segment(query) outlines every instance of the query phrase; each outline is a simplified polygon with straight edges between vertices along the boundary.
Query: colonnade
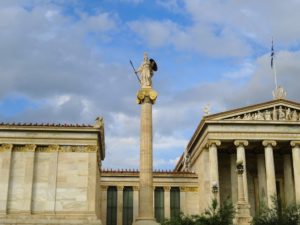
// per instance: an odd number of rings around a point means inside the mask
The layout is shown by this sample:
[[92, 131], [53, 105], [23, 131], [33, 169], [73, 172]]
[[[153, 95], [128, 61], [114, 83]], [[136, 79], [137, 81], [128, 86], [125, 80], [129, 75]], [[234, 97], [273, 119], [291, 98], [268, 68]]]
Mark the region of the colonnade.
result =
[[[122, 225], [123, 223], [123, 194], [124, 186], [112, 186], [117, 188], [117, 225]], [[107, 193], [108, 189], [110, 186], [105, 185], [101, 185], [101, 206], [102, 224], [107, 224], [107, 218], [106, 220], [107, 212]], [[170, 190], [171, 192], [171, 187], [169, 186], [163, 186], [164, 194], [164, 217], [166, 218], [170, 218], [171, 214], [171, 207], [170, 203], [171, 197]], [[139, 202], [139, 187], [137, 186], [132, 186], [133, 194], [133, 220], [138, 216]], [[186, 193], [186, 189], [185, 187], [181, 187], [179, 188], [180, 192], [180, 210], [181, 212], [185, 212]], [[153, 206], [153, 211], [154, 209], [154, 204]], [[154, 190], [155, 192], [155, 187]]]
[[[272, 197], [277, 195], [276, 184], [276, 180], [274, 158], [274, 148], [278, 143], [274, 140], [262, 140], [261, 143], [264, 150], [264, 154], [257, 154], [257, 171], [258, 185], [260, 200], [265, 200], [269, 206], [272, 206]], [[292, 188], [293, 191], [286, 193], [284, 197], [287, 203], [294, 203], [292, 202], [300, 203], [300, 188], [296, 188], [300, 186], [300, 141], [290, 141], [292, 157], [288, 154], [283, 155], [283, 164], [284, 186], [288, 191]], [[209, 162], [210, 184], [212, 189], [210, 198], [217, 198], [220, 202], [220, 195], [219, 191], [212, 191], [219, 188], [218, 148], [221, 144], [221, 140], [210, 140], [207, 142], [207, 146], [209, 153]], [[242, 175], [242, 186], [237, 184], [237, 187], [232, 187], [232, 191], [237, 190], [238, 193], [243, 192], [242, 195], [246, 204], [249, 204], [248, 187], [247, 181], [246, 158], [245, 149], [249, 144], [249, 140], [233, 140], [236, 150], [236, 159], [232, 158], [230, 163], [242, 162], [245, 169]], [[235, 169], [233, 164], [231, 171], [231, 177]], [[236, 178], [234, 178], [236, 183], [238, 183]], [[266, 184], [264, 188], [263, 182]], [[239, 199], [234, 199], [238, 202]]]

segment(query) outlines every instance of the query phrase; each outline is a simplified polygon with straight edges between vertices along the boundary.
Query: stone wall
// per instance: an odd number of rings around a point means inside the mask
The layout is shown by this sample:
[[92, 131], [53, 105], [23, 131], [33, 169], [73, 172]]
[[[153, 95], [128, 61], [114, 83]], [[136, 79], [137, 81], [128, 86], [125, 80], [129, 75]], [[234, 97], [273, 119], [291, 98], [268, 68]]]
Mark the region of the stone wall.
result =
[[[72, 127], [72, 131], [69, 132], [59, 130], [48, 132], [17, 132], [11, 131], [1, 132], [1, 126], [0, 129], [0, 225], [15, 224], [51, 224], [55, 225], [62, 224], [66, 225], [71, 224], [83, 224], [87, 225], [92, 224], [101, 224], [100, 193], [100, 165], [103, 158], [99, 138], [99, 129], [88, 127], [88, 132], [78, 131]], [[43, 136], [43, 140], [35, 137], [37, 136]], [[7, 136], [15, 136], [8, 140]], [[22, 143], [19, 141], [22, 137]]]

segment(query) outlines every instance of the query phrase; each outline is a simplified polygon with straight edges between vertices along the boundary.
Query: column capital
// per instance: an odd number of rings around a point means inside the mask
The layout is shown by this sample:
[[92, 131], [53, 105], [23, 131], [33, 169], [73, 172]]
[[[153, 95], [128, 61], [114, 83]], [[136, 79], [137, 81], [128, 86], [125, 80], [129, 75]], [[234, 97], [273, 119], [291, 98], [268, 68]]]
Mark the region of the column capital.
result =
[[123, 191], [124, 187], [125, 186], [117, 186], [117, 191]]
[[277, 145], [277, 142], [273, 140], [264, 140], [262, 143], [264, 147], [269, 147], [267, 146], [274, 147]]
[[212, 146], [216, 146], [214, 147], [219, 146], [221, 145], [221, 141], [219, 140], [208, 140], [206, 145], [207, 145], [208, 148]]
[[151, 88], [142, 88], [138, 91], [137, 96], [137, 102], [138, 104], [142, 104], [144, 101], [148, 101], [153, 104], [154, 104], [156, 100], [158, 95], [156, 91]]
[[25, 150], [25, 151], [30, 152], [34, 152], [37, 146], [34, 144], [28, 144], [24, 146]]
[[108, 187], [107, 185], [101, 185], [101, 190], [103, 191], [107, 191]]
[[48, 146], [46, 151], [49, 152], [58, 152], [59, 151], [59, 147], [61, 146], [58, 145], [50, 145]]
[[133, 186], [132, 189], [133, 187], [133, 191], [139, 191], [139, 186]]
[[291, 141], [290, 144], [292, 147], [300, 147], [300, 141]]
[[11, 151], [13, 147], [13, 145], [11, 144], [4, 144], [0, 145], [0, 152], [9, 151]]
[[243, 147], [248, 146], [249, 142], [246, 140], [236, 140], [235, 139], [234, 144], [236, 147], [243, 146]]
[[170, 192], [171, 188], [170, 186], [165, 186], [163, 187], [165, 192], [167, 191]]

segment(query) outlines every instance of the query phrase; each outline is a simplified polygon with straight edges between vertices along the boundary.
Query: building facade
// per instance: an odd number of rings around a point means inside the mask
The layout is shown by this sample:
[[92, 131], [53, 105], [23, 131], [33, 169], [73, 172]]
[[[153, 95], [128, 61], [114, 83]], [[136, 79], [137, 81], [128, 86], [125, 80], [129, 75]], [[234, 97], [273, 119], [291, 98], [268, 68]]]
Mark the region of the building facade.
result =
[[[154, 199], [153, 209], [157, 221], [177, 215], [180, 211], [189, 215], [202, 213], [209, 205], [214, 197], [220, 202], [230, 199], [237, 207], [236, 224], [247, 224], [256, 213], [263, 202], [271, 206], [273, 196], [279, 197], [286, 203], [300, 203], [300, 104], [282, 98], [271, 101], [211, 115], [204, 116], [173, 171], [153, 171]], [[101, 170], [101, 161], [105, 156], [103, 123], [99, 119], [95, 126], [47, 125], [26, 125], [0, 124], [0, 224], [86, 224], [125, 225], [132, 224], [138, 214], [139, 192], [139, 172], [127, 170]]]
[[0, 124], [0, 224], [91, 224], [101, 224], [100, 206], [101, 202], [100, 197], [100, 166], [103, 159], [105, 151], [104, 146], [104, 132], [102, 120], [98, 120], [95, 126], [75, 125], [33, 124]]

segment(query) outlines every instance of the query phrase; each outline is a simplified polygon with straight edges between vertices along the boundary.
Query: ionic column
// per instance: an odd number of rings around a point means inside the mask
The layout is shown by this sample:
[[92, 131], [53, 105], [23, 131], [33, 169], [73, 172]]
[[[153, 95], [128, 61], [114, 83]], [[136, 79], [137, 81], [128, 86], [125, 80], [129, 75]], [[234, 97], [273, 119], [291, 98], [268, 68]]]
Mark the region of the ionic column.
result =
[[234, 143], [237, 148], [237, 161], [241, 161], [243, 162], [244, 170], [243, 175], [242, 173], [243, 183], [244, 195], [243, 193], [246, 202], [249, 202], [248, 197], [248, 192], [247, 177], [246, 160], [245, 151], [245, 147], [249, 145], [248, 141], [244, 140], [238, 140], [234, 141]]
[[107, 194], [108, 186], [101, 185], [101, 221], [103, 225], [106, 225], [107, 207]]
[[273, 147], [277, 146], [276, 145], [276, 141], [265, 140], [264, 142], [263, 140], [263, 145], [265, 148], [265, 156], [266, 174], [267, 192], [267, 196], [268, 206], [271, 207], [272, 207], [273, 203], [272, 202], [272, 197], [277, 197], [276, 186], [275, 168], [274, 164]]
[[10, 173], [11, 156], [12, 152], [13, 145], [11, 144], [2, 144], [0, 147], [0, 215], [2, 214], [6, 214], [7, 212], [8, 188]]
[[139, 203], [139, 187], [137, 186], [133, 186], [133, 221], [135, 221], [135, 219], [136, 219], [138, 215]]
[[170, 189], [172, 188], [165, 186], [164, 189], [164, 212], [165, 218], [170, 218]]
[[140, 162], [139, 191], [139, 214], [137, 218], [134, 223], [136, 225], [141, 225], [146, 224], [148, 225], [153, 224], [157, 224], [154, 217], [153, 190], [153, 142], [152, 119], [152, 105], [154, 104], [157, 97], [157, 93], [150, 87], [148, 88], [141, 88], [137, 95], [137, 101], [141, 106], [141, 122], [140, 145]]
[[259, 202], [266, 203], [267, 203], [267, 194], [266, 177], [266, 171], [265, 162], [265, 158], [264, 154], [258, 154], [257, 157], [257, 168], [258, 182], [258, 186]]
[[117, 225], [122, 225], [123, 215], [123, 191], [124, 187], [122, 186], [117, 186]]
[[219, 182], [218, 161], [217, 148], [217, 146], [221, 146], [221, 142], [217, 140], [210, 140], [208, 141], [209, 155], [209, 165], [210, 181], [211, 193], [210, 197], [210, 201], [212, 201], [215, 197], [220, 204], [220, 198], [219, 187], [220, 189]]
[[297, 204], [300, 204], [300, 168], [300, 141], [291, 141], [292, 151], [293, 162], [294, 174], [295, 199]]
[[180, 187], [180, 211], [184, 214], [186, 214], [187, 213], [186, 208], [186, 188], [184, 187]]
[[292, 168], [292, 164], [291, 155], [289, 154], [285, 154], [283, 158], [284, 179], [284, 188], [285, 200], [288, 205], [289, 203], [289, 205], [294, 203], [295, 196], [294, 189], [293, 175]]

